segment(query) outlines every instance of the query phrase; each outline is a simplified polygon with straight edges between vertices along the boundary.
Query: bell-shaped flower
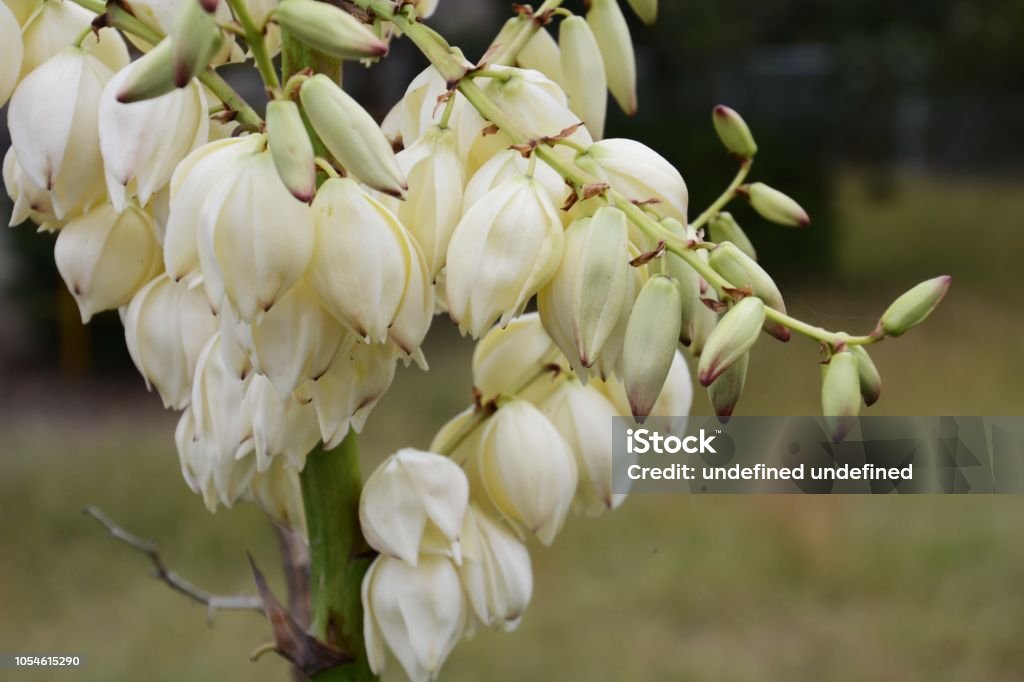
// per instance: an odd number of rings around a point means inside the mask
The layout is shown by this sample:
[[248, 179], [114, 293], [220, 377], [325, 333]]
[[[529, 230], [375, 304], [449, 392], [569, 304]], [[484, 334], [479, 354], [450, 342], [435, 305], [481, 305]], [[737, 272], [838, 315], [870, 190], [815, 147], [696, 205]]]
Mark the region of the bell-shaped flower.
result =
[[[33, 3], [34, 7], [27, 19], [22, 25], [23, 56], [21, 66], [22, 79], [52, 57], [72, 45], [98, 16], [73, 2], [62, 0]], [[114, 73], [128, 65], [130, 58], [124, 41], [116, 29], [107, 27], [92, 32], [82, 40], [81, 47], [94, 56]]]
[[196, 288], [191, 290], [185, 282], [175, 282], [164, 274], [149, 282], [130, 301], [124, 319], [125, 337], [130, 356], [149, 386], [155, 387], [161, 397], [165, 408], [182, 409], [187, 406], [191, 397], [192, 382], [198, 358], [203, 348], [217, 331], [218, 324], [202, 291]]
[[427, 362], [420, 347], [428, 332], [436, 309], [436, 298], [435, 289], [430, 280], [427, 263], [422, 251], [415, 239], [406, 234], [406, 240], [410, 253], [408, 282], [404, 299], [388, 332], [388, 338], [404, 353], [406, 366], [414, 360], [423, 371], [428, 370]]
[[[650, 412], [650, 416], [663, 418], [672, 417], [669, 428], [672, 433], [681, 433], [685, 428], [693, 399], [693, 381], [683, 353], [677, 349], [661, 392]], [[612, 401], [616, 408], [616, 413], [621, 416], [630, 416], [632, 412], [624, 385], [618, 380], [613, 379], [606, 381], [593, 384]]]
[[300, 470], [304, 467], [306, 456], [321, 438], [315, 410], [310, 396], [303, 391], [297, 391], [282, 399], [266, 377], [255, 373], [249, 381], [245, 396], [246, 410], [252, 418], [252, 432], [258, 472], [267, 472], [275, 461], [286, 461], [291, 468]]
[[511, 529], [501, 521], [480, 510], [475, 504], [470, 504], [466, 514], [462, 534], [463, 561], [457, 570], [470, 605], [478, 620], [488, 626], [507, 631], [516, 630], [532, 596], [533, 578], [529, 551]]
[[326, 448], [330, 449], [340, 444], [351, 427], [356, 433], [360, 432], [372, 409], [388, 389], [394, 378], [397, 350], [391, 344], [376, 344], [356, 343], [346, 352], [340, 352], [327, 372], [312, 384], [312, 393], [323, 440]]
[[[169, 183], [178, 163], [193, 150], [207, 141], [209, 125], [207, 99], [198, 81], [159, 97], [126, 104], [117, 101], [117, 93], [136, 68], [139, 62], [135, 62], [114, 75], [104, 88], [99, 107], [99, 137], [108, 193], [116, 209], [122, 210], [130, 196], [136, 195], [140, 205], [146, 206], [154, 194]], [[162, 124], [166, 121], [175, 122], [171, 127]]]
[[327, 181], [321, 186], [313, 203], [317, 245], [307, 276], [308, 281], [331, 313], [351, 328], [360, 337], [371, 342], [384, 342], [405, 296], [413, 254], [404, 228], [390, 211], [363, 191], [354, 180], [335, 178]]
[[31, 220], [38, 225], [40, 230], [49, 231], [59, 229], [64, 223], [57, 218], [53, 210], [50, 192], [34, 184], [18, 163], [16, 154], [13, 147], [8, 149], [3, 161], [3, 178], [6, 190], [13, 203], [9, 226], [16, 226], [27, 220]]
[[449, 314], [463, 332], [478, 338], [500, 317], [500, 325], [506, 325], [515, 316], [521, 313], [530, 299], [553, 275], [561, 259], [563, 250], [563, 229], [556, 210], [540, 183], [531, 177], [520, 176], [498, 186], [467, 211], [457, 226], [448, 250], [446, 284]]
[[[312, 256], [315, 236], [311, 211], [308, 205], [296, 199], [283, 184], [276, 170], [270, 153], [265, 148], [255, 153], [242, 156], [234, 174], [210, 192], [201, 209], [198, 237], [199, 262], [207, 295], [213, 307], [219, 308], [224, 296], [232, 304], [242, 320], [249, 321], [270, 310], [304, 273]], [[172, 196], [172, 222], [176, 206]]]
[[384, 671], [388, 649], [395, 656], [412, 682], [427, 682], [436, 678], [444, 662], [464, 633], [467, 617], [467, 607], [455, 566], [448, 558], [439, 556], [423, 556], [415, 566], [389, 556], [379, 556], [370, 567], [363, 580], [361, 593], [364, 613], [364, 634], [369, 665], [375, 675]]
[[[225, 183], [232, 182], [239, 173], [241, 163], [261, 148], [265, 140], [261, 135], [222, 138], [201, 146], [184, 158], [177, 166], [172, 176], [170, 186], [170, 208], [167, 220], [164, 242], [164, 262], [167, 273], [176, 281], [197, 272], [200, 266], [198, 250], [198, 234], [201, 215], [207, 199]], [[215, 307], [219, 308], [219, 299]]]
[[[475, 172], [466, 186], [462, 206], [463, 214], [467, 211], [492, 190], [510, 180], [527, 175], [529, 167], [529, 160], [524, 158], [519, 152], [511, 149], [505, 149], [495, 154]], [[561, 206], [568, 191], [562, 176], [545, 163], [538, 161], [534, 166], [533, 177], [545, 191], [554, 206]]]
[[444, 266], [449, 242], [460, 217], [463, 199], [464, 167], [457, 150], [454, 130], [431, 126], [420, 139], [397, 155], [398, 164], [408, 180], [409, 190], [405, 201], [393, 201], [394, 213], [422, 247], [427, 263], [428, 273], [432, 281]]
[[82, 212], [100, 199], [103, 193], [103, 166], [99, 146], [97, 121], [100, 96], [112, 73], [101, 61], [81, 48], [68, 47], [58, 53], [26, 77], [14, 92], [9, 105], [8, 124], [18, 162], [33, 185], [49, 191], [54, 214], [58, 220]]
[[[432, 127], [439, 124], [446, 106], [438, 99], [445, 96], [449, 89], [445, 80], [434, 67], [429, 66], [410, 82], [403, 96], [385, 122], [387, 126], [386, 132], [393, 141], [401, 141], [406, 148], [411, 147]], [[456, 131], [457, 145], [460, 157], [465, 158], [480, 133], [483, 123], [476, 111], [458, 92], [452, 95], [455, 99], [448, 126]]]
[[84, 323], [88, 322], [94, 313], [117, 308], [128, 303], [136, 293], [160, 271], [160, 251], [152, 218], [139, 208], [129, 208], [119, 214], [107, 203], [66, 224], [59, 234], [55, 246], [55, 259], [57, 268], [77, 303]]
[[469, 485], [461, 467], [447, 457], [406, 447], [389, 457], [371, 474], [362, 491], [359, 512], [363, 534], [370, 546], [385, 555], [396, 557], [415, 567], [421, 553], [442, 553], [460, 560], [459, 537], [469, 498]]
[[253, 444], [251, 419], [245, 397], [249, 379], [243, 380], [231, 372], [224, 363], [219, 348], [220, 338], [219, 334], [211, 338], [201, 353], [197, 363], [190, 407], [194, 422], [193, 438], [205, 459], [209, 461], [213, 484], [222, 503], [228, 507], [243, 493], [256, 467], [256, 458], [252, 456]]
[[561, 528], [575, 495], [578, 474], [575, 459], [569, 447], [553, 424], [534, 406], [522, 400], [511, 400], [500, 407], [487, 423], [481, 442], [480, 465], [483, 481], [489, 498], [506, 518], [534, 533], [543, 544], [550, 545]]
[[21, 29], [16, 17], [4, 3], [0, 3], [0, 43], [5, 46], [4, 60], [0, 65], [0, 107], [5, 105], [20, 78], [20, 72], [23, 55], [23, 46], [21, 34]]
[[477, 343], [472, 362], [474, 386], [486, 401], [501, 395], [515, 394], [532, 402], [542, 399], [552, 387], [551, 382], [535, 382], [529, 386], [530, 392], [524, 395], [523, 390], [530, 380], [543, 373], [548, 366], [553, 364], [567, 368], [568, 364], [545, 330], [537, 313], [527, 313], [511, 321], [505, 328], [494, 327]]
[[685, 224], [688, 205], [688, 189], [680, 173], [662, 156], [647, 146], [633, 140], [618, 138], [613, 138], [596, 142], [576, 158], [577, 164], [592, 175], [607, 183], [630, 200], [637, 203], [654, 202], [654, 209]]
[[575, 455], [579, 473], [579, 481], [576, 498], [580, 510], [590, 515], [598, 515], [607, 510], [617, 508], [626, 495], [612, 493], [612, 471], [613, 417], [618, 416], [618, 410], [608, 397], [594, 386], [586, 386], [575, 380], [562, 381], [551, 397], [542, 404], [541, 409], [562, 436]]
[[249, 492], [252, 497], [275, 523], [296, 533], [301, 537], [306, 538], [306, 522], [298, 470], [286, 459], [278, 458], [273, 461], [267, 470], [254, 473], [249, 485]]

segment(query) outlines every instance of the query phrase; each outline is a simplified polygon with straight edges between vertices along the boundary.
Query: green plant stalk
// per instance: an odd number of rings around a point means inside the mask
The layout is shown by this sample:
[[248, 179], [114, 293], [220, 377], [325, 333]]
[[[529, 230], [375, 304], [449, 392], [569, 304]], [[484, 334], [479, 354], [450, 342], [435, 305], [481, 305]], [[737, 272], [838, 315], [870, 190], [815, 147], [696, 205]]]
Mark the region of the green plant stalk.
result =
[[753, 163], [753, 158], [742, 159], [738, 172], [733, 180], [723, 193], [702, 213], [689, 225], [695, 230], [699, 229], [718, 214], [731, 200], [737, 196], [737, 190], [743, 183], [751, 170]]
[[244, 30], [246, 43], [253, 55], [255, 63], [267, 89], [274, 98], [280, 95], [280, 83], [274, 66], [266, 47], [263, 31], [255, 23], [244, 0], [226, 0], [236, 18]]
[[[494, 65], [504, 65], [508, 66], [513, 64], [521, 51], [534, 35], [542, 28], [542, 24], [532, 18], [523, 17], [520, 19], [524, 24], [518, 33], [505, 46], [501, 46], [488, 63]], [[547, 0], [535, 11], [534, 16], [541, 16], [560, 7], [564, 0]]]
[[311, 634], [353, 655], [354, 662], [326, 670], [313, 677], [314, 682], [367, 682], [375, 679], [367, 660], [363, 630], [363, 614], [361, 600], [361, 583], [371, 561], [367, 546], [361, 532], [358, 513], [361, 485], [357, 436], [351, 430], [340, 445], [332, 450], [315, 449], [309, 454], [300, 479], [309, 538], [311, 582]]

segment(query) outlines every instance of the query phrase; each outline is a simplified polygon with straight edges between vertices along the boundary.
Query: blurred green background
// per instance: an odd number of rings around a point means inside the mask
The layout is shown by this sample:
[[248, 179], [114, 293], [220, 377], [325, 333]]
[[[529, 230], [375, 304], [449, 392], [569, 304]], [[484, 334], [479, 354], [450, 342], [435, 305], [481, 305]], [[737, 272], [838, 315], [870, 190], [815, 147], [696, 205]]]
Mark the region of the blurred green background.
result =
[[[1018, 293], [1024, 238], [1024, 2], [779, 0], [663, 3], [663, 19], [655, 29], [634, 25], [641, 71], [641, 114], [633, 121], [613, 115], [610, 134], [640, 138], [671, 157], [686, 176], [697, 211], [712, 200], [734, 172], [710, 130], [710, 108], [721, 101], [742, 111], [762, 146], [754, 176], [790, 193], [809, 209], [815, 224], [807, 231], [788, 231], [766, 225], [743, 206], [734, 211], [779, 279], [793, 313], [813, 322], [854, 332], [868, 330], [891, 298], [920, 280], [945, 272], [954, 276], [952, 293], [926, 325], [874, 352], [886, 385], [873, 414], [1024, 414], [1024, 303]], [[1024, 677], [1024, 603], [1019, 580], [1024, 571], [1024, 500], [1014, 497], [821, 498], [751, 497], [636, 497], [601, 519], [572, 519], [552, 549], [535, 547], [536, 597], [517, 633], [481, 633], [456, 648], [443, 680], [1018, 680]], [[85, 653], [88, 667], [75, 671], [3, 671], [3, 680], [285, 680], [288, 668], [271, 656], [249, 664], [247, 654], [270, 636], [267, 625], [254, 613], [222, 613], [207, 627], [205, 611], [151, 579], [145, 558], [109, 538], [79, 510], [95, 503], [130, 530], [158, 541], [171, 567], [214, 592], [252, 591], [245, 553], [250, 550], [281, 593], [275, 538], [259, 510], [248, 504], [210, 516], [182, 482], [173, 442], [174, 415], [164, 412], [130, 367], [116, 315], [107, 314], [83, 329], [52, 264], [52, 239], [25, 226], [0, 233], [0, 556], [0, 652]], [[426, 347], [432, 371], [404, 370], [369, 422], [362, 444], [366, 467], [403, 445], [426, 446], [437, 427], [470, 400], [469, 343], [440, 317]], [[815, 345], [797, 338], [787, 346], [767, 341], [757, 349], [740, 414], [815, 414], [819, 375]], [[442, 0], [436, 23], [475, 55], [507, 10], [502, 2]], [[383, 113], [422, 65], [405, 45], [397, 45], [393, 61], [370, 72], [352, 69], [349, 82]], [[694, 411], [707, 413], [707, 399], [698, 391]]]

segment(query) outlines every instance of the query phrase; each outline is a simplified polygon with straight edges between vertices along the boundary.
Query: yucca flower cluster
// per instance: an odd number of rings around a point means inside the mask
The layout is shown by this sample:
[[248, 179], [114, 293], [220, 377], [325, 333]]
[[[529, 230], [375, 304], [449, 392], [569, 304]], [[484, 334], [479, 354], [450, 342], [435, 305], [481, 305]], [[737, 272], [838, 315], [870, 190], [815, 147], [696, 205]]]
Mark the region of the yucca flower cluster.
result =
[[[437, 3], [356, 0], [337, 6], [314, 0], [136, 0], [5, 0], [0, 6], [0, 104], [10, 98], [8, 117], [13, 144], [3, 162], [4, 183], [15, 204], [11, 225], [28, 220], [57, 235], [54, 260], [86, 323], [96, 313], [118, 309], [132, 361], [167, 408], [182, 411], [175, 436], [185, 480], [212, 509], [252, 497], [276, 520], [304, 534], [311, 507], [300, 482], [309, 457], [352, 441], [392, 382], [398, 363], [428, 368], [421, 346], [436, 315], [444, 314], [474, 340], [474, 403], [440, 429], [428, 450], [403, 449], [388, 458], [367, 480], [358, 506], [362, 535], [378, 556], [361, 580], [365, 652], [348, 652], [379, 674], [390, 650], [413, 680], [433, 679], [456, 642], [479, 625], [511, 630], [519, 624], [532, 593], [529, 536], [549, 546], [572, 509], [595, 516], [623, 502], [611, 489], [612, 417], [686, 416], [693, 388], [681, 346], [699, 359], [698, 376], [719, 416], [731, 415], [743, 390], [750, 350], [764, 332], [784, 342], [797, 332], [820, 342], [826, 356], [822, 401], [835, 438], [843, 438], [862, 404], [877, 400], [881, 381], [863, 346], [902, 333], [928, 316], [948, 289], [948, 277], [927, 281], [901, 297], [866, 337], [829, 331], [793, 319], [745, 233], [724, 207], [742, 198], [771, 223], [804, 228], [810, 219], [794, 200], [766, 184], [745, 182], [758, 148], [743, 118], [725, 106], [713, 110], [713, 128], [740, 166], [735, 180], [707, 210], [693, 218], [684, 177], [662, 155], [637, 141], [603, 136], [608, 94], [630, 115], [637, 109], [635, 58], [626, 18], [615, 0], [590, 0], [582, 17], [549, 0], [536, 10], [520, 5], [483, 57], [474, 63], [422, 23]], [[342, 59], [373, 64], [399, 35], [410, 38], [431, 61], [380, 125], [338, 82]], [[220, 64], [251, 59], [263, 79], [270, 101], [262, 118], [215, 71]], [[641, 20], [655, 20], [657, 0], [629, 0]], [[339, 637], [325, 622], [317, 623], [317, 637]], [[128, 41], [144, 55], [130, 62]]]

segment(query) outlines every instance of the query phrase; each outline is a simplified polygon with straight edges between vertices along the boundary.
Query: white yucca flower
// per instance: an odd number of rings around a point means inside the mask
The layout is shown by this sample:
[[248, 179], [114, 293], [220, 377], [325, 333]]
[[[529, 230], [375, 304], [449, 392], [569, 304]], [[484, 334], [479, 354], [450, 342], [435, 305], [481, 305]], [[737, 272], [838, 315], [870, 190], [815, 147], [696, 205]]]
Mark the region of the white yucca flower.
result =
[[258, 472], [265, 473], [278, 461], [284, 461], [293, 469], [300, 470], [304, 467], [306, 456], [321, 438], [311, 394], [306, 390], [300, 390], [282, 399], [266, 377], [255, 373], [249, 380], [245, 395], [246, 409], [252, 421], [252, 432]]
[[[22, 37], [24, 47], [21, 68], [22, 79], [52, 57], [74, 43], [96, 18], [95, 14], [83, 8], [70, 0], [46, 0], [33, 4], [31, 12], [23, 24]], [[128, 50], [119, 32], [112, 28], [103, 28], [86, 36], [81, 43], [82, 48], [93, 55], [113, 72], [123, 69], [129, 62]]]
[[23, 45], [20, 27], [16, 17], [4, 3], [0, 3], [0, 45], [4, 45], [4, 57], [0, 65], [0, 107], [5, 105], [20, 78], [23, 55]]
[[16, 226], [29, 219], [38, 225], [41, 231], [50, 231], [59, 229], [64, 223], [58, 220], [53, 210], [50, 192], [34, 184], [21, 167], [13, 147], [7, 150], [3, 164], [3, 178], [6, 190], [13, 203], [9, 226]]
[[[530, 161], [513, 149], [504, 149], [493, 156], [473, 174], [466, 186], [462, 203], [463, 214], [474, 206], [489, 192], [509, 180], [527, 175]], [[553, 205], [560, 206], [566, 197], [568, 190], [562, 177], [548, 165], [538, 161], [533, 168], [533, 177], [549, 197]]]
[[514, 319], [505, 328], [494, 327], [476, 344], [472, 362], [474, 386], [486, 401], [501, 395], [519, 391], [520, 397], [535, 402], [543, 398], [553, 386], [550, 381], [534, 381], [526, 392], [522, 392], [523, 384], [543, 371], [545, 367], [553, 363], [567, 368], [568, 364], [544, 329], [537, 313], [528, 313]]
[[339, 353], [328, 371], [312, 384], [312, 393], [325, 446], [329, 449], [339, 445], [351, 428], [356, 432], [360, 432], [372, 409], [388, 389], [393, 381], [398, 350], [390, 344], [376, 344], [356, 343], [347, 352]]
[[466, 512], [462, 535], [463, 561], [457, 570], [470, 605], [477, 619], [484, 625], [511, 632], [517, 628], [532, 596], [533, 578], [529, 552], [513, 531], [501, 521], [484, 512], [475, 504], [471, 504]]

